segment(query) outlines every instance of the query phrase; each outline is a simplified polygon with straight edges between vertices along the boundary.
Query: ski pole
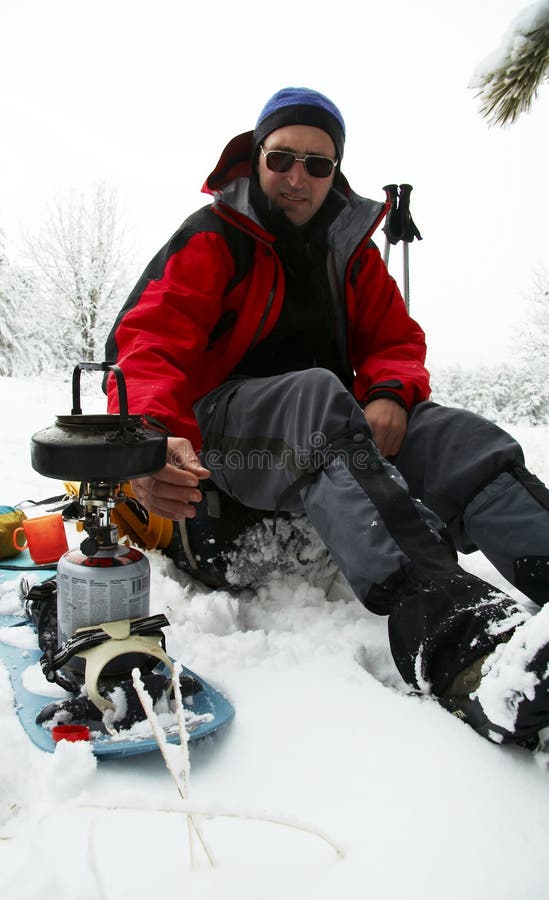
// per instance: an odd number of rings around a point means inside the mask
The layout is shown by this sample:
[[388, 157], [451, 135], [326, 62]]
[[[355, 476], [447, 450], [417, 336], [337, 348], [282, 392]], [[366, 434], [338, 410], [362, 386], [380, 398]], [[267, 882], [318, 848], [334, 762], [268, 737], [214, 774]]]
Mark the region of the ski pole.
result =
[[404, 294], [406, 307], [409, 311], [409, 244], [416, 238], [422, 241], [422, 237], [410, 214], [410, 197], [413, 187], [408, 184], [400, 184], [399, 207], [402, 211], [403, 234], [402, 232], [403, 248], [404, 288]]
[[387, 199], [391, 205], [383, 228], [386, 238], [384, 260], [387, 266], [389, 258], [390, 245], [403, 241], [403, 260], [404, 298], [406, 307], [409, 311], [409, 244], [416, 238], [422, 241], [422, 237], [410, 214], [410, 195], [413, 188], [408, 184], [389, 184], [384, 187]]

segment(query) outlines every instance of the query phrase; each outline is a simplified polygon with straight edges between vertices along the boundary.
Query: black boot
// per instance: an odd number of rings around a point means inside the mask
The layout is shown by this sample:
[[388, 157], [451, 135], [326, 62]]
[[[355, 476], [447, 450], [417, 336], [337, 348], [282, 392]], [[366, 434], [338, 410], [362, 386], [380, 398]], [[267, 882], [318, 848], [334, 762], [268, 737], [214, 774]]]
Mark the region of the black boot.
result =
[[428, 581], [409, 575], [398, 584], [386, 585], [392, 592], [393, 600], [389, 615], [388, 631], [392, 654], [403, 680], [424, 692], [443, 697], [455, 678], [482, 656], [491, 654], [499, 642], [506, 639], [529, 618], [529, 613], [508, 595], [476, 576], [456, 566], [454, 572], [445, 577], [439, 576]]
[[496, 743], [517, 743], [533, 749], [545, 743], [543, 731], [549, 726], [549, 606], [515, 629], [510, 638], [497, 646], [493, 653], [479, 658], [455, 678], [440, 700], [441, 704], [452, 713], [465, 721], [482, 736]]

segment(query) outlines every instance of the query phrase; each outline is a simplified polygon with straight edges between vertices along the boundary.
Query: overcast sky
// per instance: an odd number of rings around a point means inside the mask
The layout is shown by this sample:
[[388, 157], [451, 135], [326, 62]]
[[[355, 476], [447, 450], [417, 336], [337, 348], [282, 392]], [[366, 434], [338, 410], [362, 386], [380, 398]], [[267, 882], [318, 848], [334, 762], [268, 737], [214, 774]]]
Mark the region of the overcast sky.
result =
[[[515, 17], [529, 4], [518, 0], [324, 0], [290, 3], [207, 0], [93, 0], [0, 0], [0, 123], [0, 225], [15, 256], [21, 227], [37, 228], [48, 202], [72, 188], [85, 188], [102, 178], [117, 190], [136, 256], [135, 276], [189, 213], [207, 200], [199, 191], [225, 143], [236, 133], [252, 128], [264, 101], [281, 86], [303, 85], [324, 91], [339, 105], [347, 124], [347, 144], [342, 168], [356, 192], [381, 200], [386, 182], [412, 183], [412, 214], [424, 238], [410, 247], [411, 311], [427, 332], [431, 363], [495, 361], [508, 355], [510, 337], [524, 313], [535, 270], [549, 267], [547, 243], [549, 196], [547, 169], [549, 125], [549, 89], [545, 86], [529, 114], [507, 129], [490, 128], [481, 117], [470, 83], [476, 69], [498, 46]], [[400, 282], [401, 246], [392, 249], [390, 267]]]

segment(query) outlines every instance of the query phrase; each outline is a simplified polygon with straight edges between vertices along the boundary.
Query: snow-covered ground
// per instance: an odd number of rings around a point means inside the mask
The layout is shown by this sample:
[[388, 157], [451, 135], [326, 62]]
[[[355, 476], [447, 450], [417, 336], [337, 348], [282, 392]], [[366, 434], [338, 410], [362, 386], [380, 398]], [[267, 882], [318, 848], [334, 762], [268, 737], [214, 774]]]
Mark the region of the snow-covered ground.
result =
[[[215, 858], [214, 869], [197, 850], [198, 867], [191, 871], [186, 823], [177, 793], [159, 754], [96, 763], [86, 744], [61, 744], [52, 756], [33, 748], [17, 722], [6, 670], [0, 664], [0, 896], [9, 900], [75, 900], [143, 900], [150, 897], [183, 897], [187, 900], [271, 900], [402, 898], [409, 900], [541, 900], [549, 896], [549, 772], [524, 750], [491, 745], [429, 700], [407, 697], [389, 654], [385, 621], [370, 614], [338, 583], [329, 595], [288, 577], [265, 588], [258, 597], [239, 601], [225, 593], [199, 591], [158, 554], [152, 552], [152, 612], [165, 612], [172, 624], [167, 634], [169, 651], [224, 691], [236, 707], [236, 719], [226, 731], [191, 749], [190, 798], [197, 810], [227, 814], [203, 819], [203, 830]], [[0, 505], [49, 496], [61, 487], [33, 471], [29, 459], [29, 436], [70, 410], [70, 384], [60, 380], [0, 378], [0, 404], [3, 413]], [[528, 464], [546, 483], [549, 479], [548, 428], [511, 428], [525, 448]], [[467, 568], [503, 587], [503, 581], [480, 554], [462, 560]], [[341, 855], [319, 834], [231, 814], [268, 816], [310, 827], [340, 847]]]

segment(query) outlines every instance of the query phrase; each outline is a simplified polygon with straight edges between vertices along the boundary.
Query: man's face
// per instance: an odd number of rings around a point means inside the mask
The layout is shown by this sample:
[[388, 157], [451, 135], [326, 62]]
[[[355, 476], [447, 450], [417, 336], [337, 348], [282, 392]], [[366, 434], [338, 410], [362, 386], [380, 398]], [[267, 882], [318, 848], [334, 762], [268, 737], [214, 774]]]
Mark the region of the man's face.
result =
[[[335, 168], [328, 177], [321, 178], [310, 175], [306, 170], [303, 162], [296, 160], [289, 171], [282, 173], [274, 172], [267, 168], [265, 156], [259, 151], [259, 182], [264, 193], [273, 205], [282, 210], [294, 225], [302, 225], [307, 223], [321, 207], [328, 194], [334, 180]], [[299, 155], [313, 154], [336, 159], [335, 145], [328, 133], [316, 127], [303, 125], [289, 125], [271, 132], [262, 143], [264, 151], [275, 150], [291, 151]]]

